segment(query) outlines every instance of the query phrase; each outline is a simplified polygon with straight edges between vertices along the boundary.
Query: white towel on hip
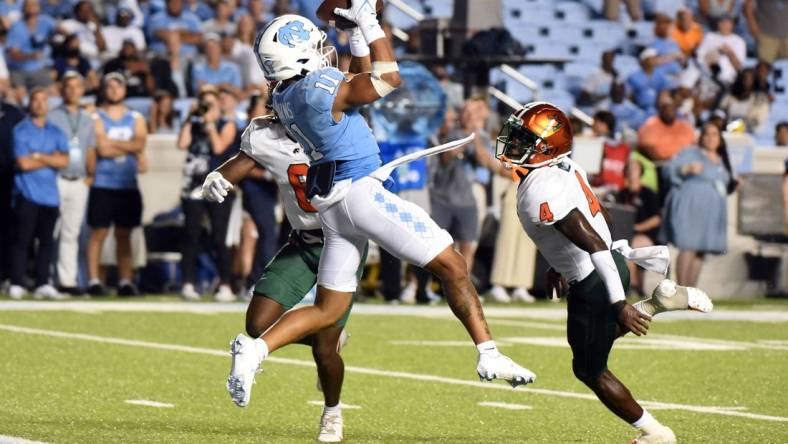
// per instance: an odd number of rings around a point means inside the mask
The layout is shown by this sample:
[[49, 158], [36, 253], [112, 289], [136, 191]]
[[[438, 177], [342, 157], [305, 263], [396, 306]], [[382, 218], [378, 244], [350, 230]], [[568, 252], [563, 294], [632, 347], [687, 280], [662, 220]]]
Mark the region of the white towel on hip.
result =
[[617, 251], [621, 254], [628, 260], [633, 261], [640, 266], [647, 270], [662, 274], [663, 276], [667, 275], [670, 262], [670, 254], [667, 246], [661, 245], [637, 248], [634, 249], [630, 247], [628, 240], [624, 239], [612, 242], [611, 250]]

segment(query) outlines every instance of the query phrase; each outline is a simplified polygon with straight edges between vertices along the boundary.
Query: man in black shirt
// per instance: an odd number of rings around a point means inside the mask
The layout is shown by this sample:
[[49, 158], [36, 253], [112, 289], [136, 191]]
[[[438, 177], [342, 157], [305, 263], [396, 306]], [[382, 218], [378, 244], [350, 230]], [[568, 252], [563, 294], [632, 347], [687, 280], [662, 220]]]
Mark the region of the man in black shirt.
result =
[[[0, 214], [11, 215], [11, 194], [13, 186], [14, 169], [15, 161], [12, 145], [13, 128], [24, 118], [23, 112], [11, 104], [0, 99]], [[12, 229], [10, 217], [1, 217], [0, 222], [0, 283], [9, 278], [10, 253], [12, 242]]]

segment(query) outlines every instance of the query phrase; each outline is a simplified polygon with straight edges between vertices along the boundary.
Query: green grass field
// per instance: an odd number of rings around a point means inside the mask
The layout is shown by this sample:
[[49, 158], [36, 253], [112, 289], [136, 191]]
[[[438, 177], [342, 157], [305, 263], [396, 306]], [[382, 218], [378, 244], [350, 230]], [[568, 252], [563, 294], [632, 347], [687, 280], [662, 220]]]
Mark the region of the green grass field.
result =
[[[250, 407], [241, 410], [231, 402], [223, 386], [229, 366], [228, 341], [244, 327], [241, 306], [233, 313], [207, 313], [114, 311], [125, 302], [92, 303], [83, 310], [41, 311], [45, 303], [20, 310], [7, 310], [0, 304], [0, 435], [47, 442], [70, 443], [151, 442], [223, 443], [228, 442], [295, 443], [315, 441], [321, 409], [308, 402], [320, 400], [308, 348], [296, 345], [277, 351], [258, 376]], [[468, 443], [553, 442], [625, 443], [637, 433], [612, 415], [572, 376], [570, 350], [565, 346], [563, 321], [547, 316], [540, 319], [539, 309], [554, 313], [563, 305], [539, 304], [533, 316], [489, 316], [492, 329], [506, 354], [538, 373], [538, 382], [526, 389], [479, 382], [475, 374], [476, 355], [458, 321], [448, 316], [354, 314], [350, 320], [351, 342], [342, 355], [348, 368], [342, 402], [361, 408], [344, 410], [347, 443], [439, 442]], [[786, 321], [657, 320], [646, 339], [626, 338], [613, 350], [610, 367], [663, 423], [672, 427], [682, 443], [788, 443], [788, 330]], [[788, 311], [788, 304], [772, 301], [768, 304], [721, 306], [720, 312]], [[146, 400], [173, 405], [165, 408], [128, 404], [126, 400]], [[478, 405], [481, 401], [526, 406], [516, 410]]]

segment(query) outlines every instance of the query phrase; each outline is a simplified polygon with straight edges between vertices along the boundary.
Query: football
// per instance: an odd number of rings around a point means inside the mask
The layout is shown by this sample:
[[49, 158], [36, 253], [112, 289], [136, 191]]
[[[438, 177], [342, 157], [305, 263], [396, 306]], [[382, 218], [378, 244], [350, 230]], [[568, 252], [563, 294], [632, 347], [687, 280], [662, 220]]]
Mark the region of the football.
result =
[[[339, 8], [346, 9], [353, 0], [324, 0], [316, 11], [317, 16], [328, 23], [333, 22], [334, 26], [340, 29], [347, 29], [355, 27], [356, 25], [346, 19], [334, 14], [334, 9]], [[376, 11], [379, 15], [383, 8], [384, 4], [383, 0], [376, 0]], [[355, 0], [359, 2], [363, 0]]]

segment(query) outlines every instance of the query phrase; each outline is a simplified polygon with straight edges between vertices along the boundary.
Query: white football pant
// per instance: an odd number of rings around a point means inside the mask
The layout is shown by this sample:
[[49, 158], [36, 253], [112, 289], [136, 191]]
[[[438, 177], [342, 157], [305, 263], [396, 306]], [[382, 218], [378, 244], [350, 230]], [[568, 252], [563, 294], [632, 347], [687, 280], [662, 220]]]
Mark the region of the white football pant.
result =
[[349, 184], [341, 182], [334, 186], [341, 188], [347, 187], [346, 195], [335, 203], [321, 202], [321, 198], [313, 198], [312, 202], [319, 211], [324, 234], [324, 247], [320, 261], [317, 284], [335, 291], [354, 292], [357, 286], [356, 274], [367, 240], [371, 240], [400, 259], [421, 267], [425, 266], [454, 242], [449, 233], [439, 227], [422, 208], [401, 198], [385, 189], [379, 180], [369, 177], [364, 177]]

